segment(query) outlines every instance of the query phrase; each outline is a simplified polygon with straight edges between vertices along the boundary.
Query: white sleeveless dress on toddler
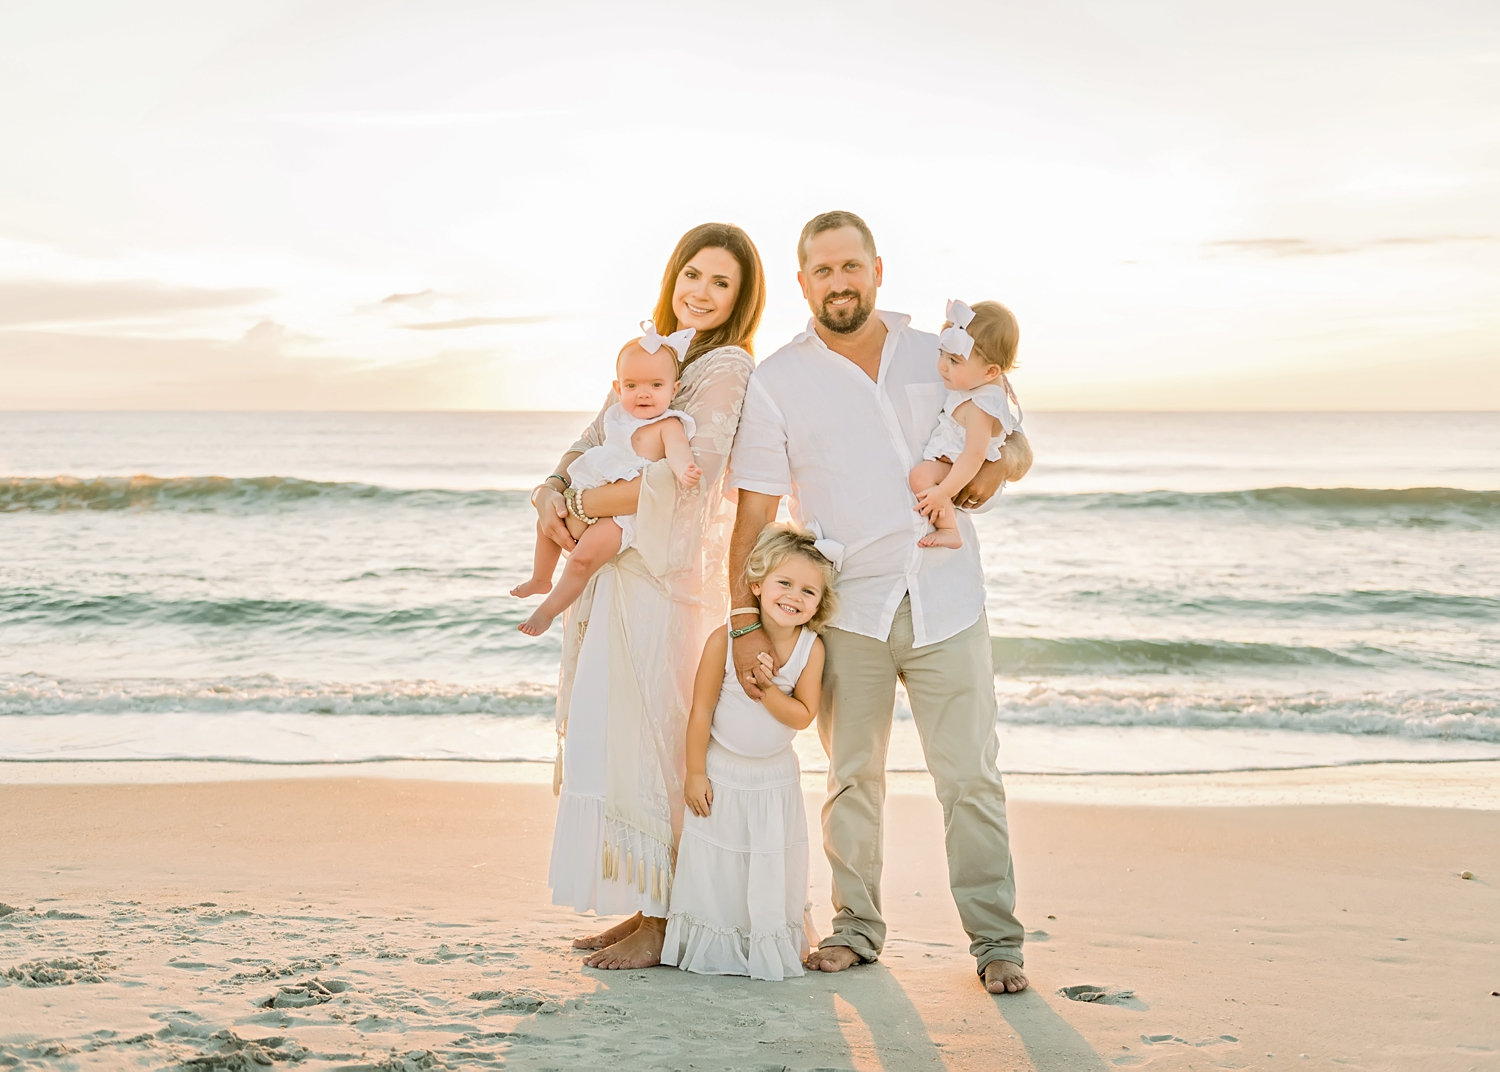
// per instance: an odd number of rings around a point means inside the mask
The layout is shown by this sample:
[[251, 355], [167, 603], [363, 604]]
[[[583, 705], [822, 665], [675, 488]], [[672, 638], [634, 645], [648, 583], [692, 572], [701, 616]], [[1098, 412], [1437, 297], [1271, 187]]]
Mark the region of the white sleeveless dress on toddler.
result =
[[[731, 645], [713, 719], [706, 766], [714, 797], [707, 818], [685, 813], [674, 876], [661, 963], [701, 974], [742, 975], [773, 981], [804, 974], [802, 962], [816, 940], [810, 926], [807, 896], [808, 830], [800, 783], [800, 769], [792, 744], [796, 731], [775, 719], [762, 704], [747, 697], [737, 680]], [[806, 664], [816, 635], [803, 627], [789, 659], [772, 681], [789, 695]]]
[[[686, 436], [690, 441], [697, 430], [693, 417], [682, 411], [670, 409], [653, 418], [638, 418], [630, 415], [616, 402], [604, 414], [604, 443], [587, 450], [569, 466], [569, 476], [573, 486], [581, 490], [598, 487], [613, 482], [632, 479], [653, 462], [634, 452], [631, 441], [633, 434], [640, 429], [668, 418], [676, 418], [682, 422]], [[621, 551], [633, 546], [635, 534], [634, 514], [615, 515], [613, 519], [622, 530]]]
[[[968, 391], [948, 390], [937, 424], [924, 449], [923, 458], [927, 460], [956, 460], [962, 451], [965, 443], [965, 431], [952, 414], [966, 401], [972, 402], [984, 412], [997, 419], [1001, 425], [1001, 432], [991, 438], [986, 454], [986, 461], [997, 461], [1002, 455], [1002, 449], [1005, 438], [1021, 427], [1023, 415], [1007, 378], [1002, 375], [1000, 383], [985, 384]], [[1009, 402], [1015, 402], [1015, 411], [1010, 408]]]

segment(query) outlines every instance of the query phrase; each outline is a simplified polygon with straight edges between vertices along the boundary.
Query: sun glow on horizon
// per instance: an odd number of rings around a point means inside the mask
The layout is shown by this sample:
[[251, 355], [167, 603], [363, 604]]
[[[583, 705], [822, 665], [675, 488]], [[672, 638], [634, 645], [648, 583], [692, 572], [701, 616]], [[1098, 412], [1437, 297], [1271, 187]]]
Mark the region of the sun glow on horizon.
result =
[[[1494, 281], [1500, 277], [1500, 95], [1493, 7], [1389, 5], [1351, 41], [1352, 4], [1315, 11], [1285, 1], [1249, 15], [1162, 1], [1127, 12], [1078, 0], [1046, 11], [954, 2], [910, 10], [884, 5], [859, 18], [775, 2], [756, 14], [704, 10], [669, 42], [621, 50], [640, 17], [604, 3], [565, 13], [501, 6], [232, 5], [211, 11], [187, 4], [26, 6], [0, 12], [0, 108], [12, 143], [0, 166], [0, 409], [588, 409], [604, 396], [616, 348], [652, 306], [663, 261], [680, 232], [708, 218], [739, 222], [758, 244], [767, 269], [769, 302], [756, 347], [765, 356], [806, 324], [792, 247], [803, 220], [833, 206], [860, 212], [874, 228], [887, 273], [879, 302], [935, 329], [947, 297], [1004, 299], [1023, 323], [1018, 391], [1036, 409], [1500, 409]], [[652, 3], [651, 21], [683, 26], [680, 3]]]

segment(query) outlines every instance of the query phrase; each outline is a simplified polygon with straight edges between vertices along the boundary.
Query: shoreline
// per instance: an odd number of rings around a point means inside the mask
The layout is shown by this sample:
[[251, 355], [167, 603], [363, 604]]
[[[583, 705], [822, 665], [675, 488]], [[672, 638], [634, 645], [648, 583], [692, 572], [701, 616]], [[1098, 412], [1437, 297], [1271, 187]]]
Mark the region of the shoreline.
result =
[[[1431, 760], [1363, 761], [1334, 765], [1156, 773], [1004, 773], [1007, 795], [1014, 800], [1107, 805], [1208, 806], [1216, 807], [1333, 804], [1366, 804], [1500, 811], [1500, 760]], [[288, 763], [207, 760], [0, 760], [0, 787], [156, 785], [286, 781], [406, 780], [423, 782], [551, 787], [554, 766], [550, 762], [407, 759]], [[931, 795], [931, 780], [924, 770], [887, 771], [889, 795]], [[803, 792], [816, 796], [824, 790], [824, 772], [803, 770]]]

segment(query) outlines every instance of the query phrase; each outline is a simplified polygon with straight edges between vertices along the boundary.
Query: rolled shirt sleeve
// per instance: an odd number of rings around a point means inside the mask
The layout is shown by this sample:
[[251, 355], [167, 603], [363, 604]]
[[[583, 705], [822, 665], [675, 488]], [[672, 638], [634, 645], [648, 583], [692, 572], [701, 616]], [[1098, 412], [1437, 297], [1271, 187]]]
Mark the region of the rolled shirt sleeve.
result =
[[776, 496], [787, 496], [793, 491], [785, 418], [757, 374], [752, 374], [730, 460], [729, 474], [725, 486], [726, 495], [734, 500], [740, 490]]

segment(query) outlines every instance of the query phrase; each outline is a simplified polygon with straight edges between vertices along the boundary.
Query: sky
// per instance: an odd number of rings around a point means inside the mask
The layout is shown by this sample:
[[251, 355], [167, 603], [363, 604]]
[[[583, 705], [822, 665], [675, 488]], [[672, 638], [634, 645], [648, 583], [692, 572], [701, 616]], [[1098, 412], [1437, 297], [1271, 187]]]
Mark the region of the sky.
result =
[[1003, 300], [1023, 325], [1016, 390], [1035, 409], [1500, 409], [1500, 4], [1274, 0], [1240, 5], [1169, 2], [660, 2], [99, 2], [0, 3], [0, 409], [593, 409], [607, 392], [615, 353], [653, 306], [664, 262], [681, 232], [707, 219], [740, 223], [762, 251], [770, 297], [755, 349], [764, 357], [803, 328], [809, 314], [796, 285], [796, 236], [807, 218], [834, 207], [857, 211], [873, 228], [886, 272], [878, 303], [936, 331], [947, 298]]

